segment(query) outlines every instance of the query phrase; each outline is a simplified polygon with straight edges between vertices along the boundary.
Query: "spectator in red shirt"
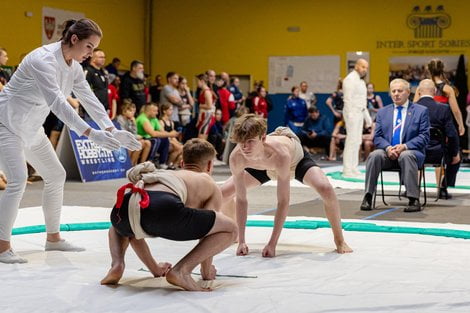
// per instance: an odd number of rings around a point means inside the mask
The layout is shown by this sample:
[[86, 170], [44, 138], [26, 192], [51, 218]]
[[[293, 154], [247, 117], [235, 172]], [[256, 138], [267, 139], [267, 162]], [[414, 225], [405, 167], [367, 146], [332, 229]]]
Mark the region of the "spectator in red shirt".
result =
[[118, 91], [116, 87], [113, 83], [116, 79], [117, 76], [113, 74], [109, 74], [108, 77], [109, 82], [108, 87], [108, 101], [109, 113], [110, 119], [115, 119], [117, 116], [117, 107], [119, 100], [119, 95]]
[[227, 89], [227, 82], [222, 78], [220, 78], [217, 82], [219, 99], [221, 111], [222, 113], [221, 121], [224, 126], [225, 126], [228, 121], [229, 121], [231, 117], [230, 112], [234, 112], [236, 106], [233, 94]]
[[253, 112], [257, 115], [266, 119], [267, 119], [268, 115], [268, 104], [266, 98], [266, 90], [263, 86], [259, 86], [257, 89], [257, 95], [253, 100]]

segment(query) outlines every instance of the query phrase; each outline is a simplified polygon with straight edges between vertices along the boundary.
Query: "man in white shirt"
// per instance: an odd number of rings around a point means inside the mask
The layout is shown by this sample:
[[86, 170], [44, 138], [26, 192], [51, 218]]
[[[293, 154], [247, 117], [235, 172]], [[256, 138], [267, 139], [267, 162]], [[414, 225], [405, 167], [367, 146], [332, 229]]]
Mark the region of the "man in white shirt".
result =
[[366, 126], [371, 126], [371, 119], [367, 109], [367, 88], [364, 79], [368, 70], [368, 62], [363, 59], [359, 59], [356, 63], [353, 71], [350, 72], [343, 81], [344, 104], [343, 113], [347, 134], [343, 156], [343, 177], [356, 177], [360, 175], [358, 168], [360, 146], [362, 142], [362, 133], [365, 120]]
[[300, 90], [299, 97], [304, 100], [306, 101], [307, 107], [307, 108], [311, 108], [313, 105], [314, 107], [317, 102], [317, 100], [315, 94], [312, 92], [308, 92], [308, 85], [306, 81], [302, 81], [300, 84]]

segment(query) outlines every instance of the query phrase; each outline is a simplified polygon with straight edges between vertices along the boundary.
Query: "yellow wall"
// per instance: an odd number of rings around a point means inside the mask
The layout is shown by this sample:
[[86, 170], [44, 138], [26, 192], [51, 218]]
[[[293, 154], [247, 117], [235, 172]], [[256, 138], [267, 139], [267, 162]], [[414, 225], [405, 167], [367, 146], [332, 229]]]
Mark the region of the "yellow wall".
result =
[[[21, 55], [28, 52], [41, 45], [42, 6], [84, 13], [86, 17], [93, 19], [99, 24], [103, 31], [104, 36], [100, 46], [105, 52], [107, 56], [107, 61], [111, 61], [112, 57], [118, 56], [122, 61], [121, 68], [127, 69], [132, 59], [144, 59], [144, 8], [145, 0], [60, 0], [53, 1], [27, 0], [15, 1], [1, 1], [2, 23], [2, 29], [0, 33], [0, 45], [8, 50], [9, 58], [8, 66], [18, 64]], [[25, 17], [25, 10], [33, 13], [32, 17]]]
[[[383, 91], [387, 90], [388, 80], [388, 60], [390, 56], [411, 55], [439, 55], [444, 52], [411, 53], [405, 49], [377, 49], [377, 40], [414, 40], [414, 32], [406, 26], [406, 19], [416, 5], [423, 6], [444, 4], [445, 12], [451, 16], [452, 22], [450, 28], [444, 30], [444, 39], [463, 39], [470, 40], [470, 20], [467, 15], [470, 10], [470, 2], [458, 0], [436, 0], [416, 1], [398, 0], [392, 1], [374, 0], [357, 1], [343, 0], [323, 1], [311, 0], [275, 0], [271, 1], [255, 0], [228, 0], [220, 1], [206, 0], [190, 1], [159, 0], [154, 2], [153, 49], [152, 74], [175, 70], [190, 77], [209, 68], [216, 70], [242, 74], [252, 74], [253, 79], [268, 81], [268, 57], [284, 55], [341, 55], [341, 75], [346, 74], [346, 52], [351, 51], [370, 51], [371, 68], [370, 79], [375, 82], [377, 90]], [[444, 54], [463, 54], [469, 55], [470, 47], [445, 50]], [[295, 33], [287, 32], [287, 26], [299, 26], [302, 31]]]

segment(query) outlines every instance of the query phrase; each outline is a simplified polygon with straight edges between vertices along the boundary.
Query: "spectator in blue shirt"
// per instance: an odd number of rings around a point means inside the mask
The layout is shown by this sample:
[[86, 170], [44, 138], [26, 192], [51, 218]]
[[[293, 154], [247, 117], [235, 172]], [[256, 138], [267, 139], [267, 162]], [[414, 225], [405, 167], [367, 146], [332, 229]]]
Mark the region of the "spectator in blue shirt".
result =
[[308, 115], [307, 110], [307, 106], [305, 100], [299, 97], [300, 89], [297, 85], [292, 88], [292, 95], [288, 99], [286, 106], [285, 120], [285, 124], [298, 136], [301, 132], [304, 122]]
[[[239, 87], [240, 83], [240, 81], [238, 77], [232, 77], [230, 80], [230, 84], [228, 88], [228, 89], [232, 94], [234, 97], [236, 105], [236, 109], [234, 111], [237, 109], [238, 109], [245, 99], [242, 92]], [[233, 113], [233, 115], [231, 114], [232, 117], [234, 115], [234, 112], [230, 112]]]
[[321, 116], [319, 111], [317, 107], [314, 106], [308, 109], [309, 116], [306, 118], [300, 133], [299, 137], [301, 140], [303, 146], [310, 148], [317, 147], [324, 148], [328, 156], [329, 154], [329, 149], [331, 139], [332, 127], [330, 120], [324, 116]]

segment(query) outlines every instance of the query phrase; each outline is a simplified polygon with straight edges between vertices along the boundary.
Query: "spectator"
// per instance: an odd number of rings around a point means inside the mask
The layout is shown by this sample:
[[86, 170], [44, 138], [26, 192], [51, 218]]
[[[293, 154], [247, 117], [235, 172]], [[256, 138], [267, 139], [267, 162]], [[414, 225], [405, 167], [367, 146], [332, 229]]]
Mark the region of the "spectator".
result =
[[227, 86], [228, 86], [230, 82], [230, 78], [229, 74], [225, 72], [221, 72], [220, 74], [220, 78], [225, 81], [226, 85]]
[[342, 88], [342, 81], [341, 77], [338, 81], [336, 91], [332, 93], [330, 97], [327, 98], [326, 103], [326, 104], [334, 115], [334, 119], [335, 123], [341, 121], [343, 117], [342, 113], [344, 105], [343, 93]]
[[109, 115], [111, 119], [115, 119], [117, 115], [119, 99], [119, 95], [118, 90], [114, 84], [113, 84], [118, 77], [119, 79], [119, 77], [113, 74], [109, 74], [108, 77], [109, 81], [108, 88], [108, 99], [109, 111]]
[[108, 74], [107, 70], [103, 68], [105, 63], [105, 53], [100, 49], [94, 49], [93, 54], [89, 63], [85, 68], [85, 75], [86, 79], [94, 93], [109, 115], [108, 90]]
[[220, 105], [220, 109], [222, 114], [221, 120], [221, 124], [225, 126], [230, 119], [231, 117], [230, 112], [234, 112], [235, 110], [235, 103], [234, 98], [230, 91], [226, 88], [227, 84], [225, 80], [221, 78], [217, 81], [219, 101]]
[[[54, 150], [56, 149], [59, 139], [64, 126], [64, 123], [51, 111], [47, 117], [43, 124], [44, 131], [46, 135], [51, 143]], [[75, 111], [78, 111], [80, 104], [78, 100], [72, 96], [67, 97], [67, 102], [73, 107]], [[28, 180], [31, 181], [37, 180], [37, 176], [35, 176], [34, 170], [28, 166], [28, 170], [32, 174], [27, 176], [29, 176]]]
[[130, 71], [126, 72], [126, 73], [122, 78], [120, 88], [120, 98], [122, 102], [125, 99], [130, 99], [136, 106], [136, 114], [140, 114], [141, 108], [146, 104], [145, 85], [145, 81], [144, 68], [143, 63], [137, 60], [131, 61]]
[[197, 81], [199, 90], [201, 90], [198, 100], [199, 106], [199, 111], [198, 120], [196, 126], [198, 130], [198, 136], [199, 138], [207, 140], [210, 129], [215, 122], [214, 111], [215, 113], [215, 101], [216, 99], [213, 92], [208, 86], [208, 76], [205, 74], [201, 74], [197, 76]]
[[156, 103], [160, 101], [160, 93], [164, 86], [162, 82], [162, 77], [159, 73], [155, 78], [155, 84], [152, 85], [149, 90], [151, 98], [151, 102], [152, 102]]
[[179, 112], [180, 121], [182, 126], [185, 127], [189, 124], [191, 120], [192, 112], [194, 105], [194, 100], [192, 96], [191, 92], [187, 83], [187, 79], [185, 77], [181, 76], [179, 77], [178, 90], [179, 94], [184, 104], [182, 106], [180, 111]]
[[107, 73], [113, 74], [117, 76], [119, 76], [119, 67], [121, 63], [120, 59], [116, 57], [115, 57], [111, 60], [113, 61], [104, 68], [109, 72]]
[[211, 129], [209, 133], [208, 140], [214, 147], [217, 153], [216, 157], [217, 157], [218, 160], [222, 160], [223, 152], [224, 154], [225, 142], [225, 138], [224, 125], [222, 121], [223, 114], [221, 110], [217, 109], [215, 113], [215, 122]]
[[178, 88], [179, 76], [176, 72], [168, 72], [166, 77], [167, 81], [167, 85], [165, 85], [160, 94], [160, 103], [159, 101], [160, 106], [164, 104], [168, 104], [172, 106], [172, 114], [171, 118], [175, 125], [176, 130], [180, 127], [179, 114], [179, 109], [185, 104], [181, 98], [177, 88]]
[[306, 81], [302, 81], [300, 84], [300, 90], [299, 97], [304, 100], [305, 100], [306, 103], [308, 108], [309, 108], [316, 105], [317, 101], [317, 99], [314, 93], [312, 92], [308, 92], [308, 85]]
[[268, 104], [266, 98], [267, 93], [265, 88], [263, 86], [259, 86], [256, 91], [257, 93], [253, 100], [253, 112], [258, 116], [262, 117], [266, 119], [268, 118]]
[[207, 70], [206, 73], [208, 80], [207, 84], [209, 88], [213, 91], [215, 96], [217, 95], [216, 75], [216, 72], [213, 70]]
[[[183, 147], [182, 143], [178, 141], [176, 137], [169, 138], [170, 144], [168, 163], [168, 169], [176, 169], [175, 165], [179, 166], [182, 159]], [[169, 103], [165, 103], [160, 105], [161, 118], [161, 122], [166, 132], [170, 133], [175, 131], [175, 124], [172, 119], [173, 113], [173, 106]]]
[[[449, 104], [451, 110], [453, 114], [455, 120], [458, 126], [458, 132], [460, 136], [464, 136], [465, 130], [462, 114], [459, 108], [456, 98], [456, 92], [445, 75], [444, 68], [444, 64], [441, 60], [437, 59], [432, 59], [428, 65], [428, 70], [434, 83], [436, 87], [436, 94], [434, 98], [437, 102], [445, 104]], [[414, 101], [418, 101], [418, 96], [416, 93]]]
[[[426, 163], [439, 164], [443, 155], [448, 166], [444, 174], [445, 176], [439, 196], [440, 199], [450, 199], [451, 197], [447, 190], [447, 186], [455, 186], [456, 177], [460, 166], [460, 155], [459, 140], [457, 132], [453, 122], [451, 112], [448, 106], [437, 103], [433, 98], [436, 92], [435, 84], [429, 79], [425, 79], [420, 82], [417, 92], [419, 99], [417, 103], [428, 108], [431, 127], [439, 129], [445, 138], [446, 141], [443, 148], [442, 142], [437, 142], [435, 138], [431, 138], [430, 142], [426, 148]], [[436, 170], [436, 181], [439, 176], [439, 171], [444, 170], [439, 167]], [[438, 185], [441, 182], [435, 181]]]
[[331, 134], [332, 128], [329, 121], [326, 117], [320, 115], [320, 113], [317, 107], [313, 106], [308, 109], [309, 114], [299, 131], [299, 137], [303, 146], [310, 148], [317, 147], [324, 148], [328, 157], [330, 152], [330, 148]]
[[141, 163], [147, 161], [148, 159], [151, 147], [151, 142], [147, 140], [144, 140], [142, 136], [137, 134], [137, 128], [136, 124], [135, 115], [136, 108], [134, 104], [128, 100], [125, 100], [121, 107], [121, 114], [117, 116], [117, 121], [122, 129], [134, 134], [135, 138], [141, 143], [143, 149], [134, 151], [129, 151], [132, 165], [136, 165], [137, 163]]
[[6, 66], [8, 59], [8, 57], [7, 52], [5, 48], [0, 48], [0, 91], [3, 90], [4, 85], [10, 80], [10, 73], [6, 71], [6, 70], [1, 67]]
[[372, 197], [376, 190], [378, 177], [382, 169], [395, 168], [401, 168], [401, 180], [404, 184], [409, 202], [404, 212], [416, 212], [422, 210], [419, 201], [418, 169], [422, 167], [425, 159], [425, 149], [429, 141], [429, 116], [427, 107], [415, 104], [408, 100], [411, 91], [409, 83], [402, 79], [395, 79], [390, 84], [390, 92], [394, 105], [389, 105], [379, 110], [377, 114], [374, 141], [376, 148], [369, 156], [366, 162], [366, 173], [365, 194], [360, 209], [368, 211], [372, 209]]
[[288, 98], [285, 111], [285, 123], [296, 135], [300, 134], [305, 121], [308, 116], [307, 107], [305, 100], [299, 97], [300, 90], [298, 86], [293, 86], [291, 90], [292, 92], [291, 96]]
[[374, 92], [374, 84], [369, 82], [367, 85], [367, 107], [372, 120], [373, 122], [375, 119], [375, 117], [379, 109], [383, 107], [383, 103], [381, 98], [379, 95], [375, 95]]
[[[239, 88], [240, 84], [240, 81], [238, 77], [233, 77], [232, 76], [230, 85], [228, 89], [233, 94], [236, 105], [236, 109], [238, 109], [245, 99], [242, 92]], [[231, 116], [234, 116], [235, 112], [231, 112]]]
[[[159, 168], [164, 169], [169, 168], [166, 164], [168, 160], [169, 148], [169, 138], [177, 137], [179, 133], [175, 131], [168, 132], [163, 129], [157, 118], [158, 114], [158, 105], [151, 103], [144, 106], [141, 114], [139, 114], [136, 120], [137, 134], [150, 141], [152, 145], [150, 150], [149, 157], [153, 162], [157, 162]], [[158, 152], [158, 162], [156, 158]]]
[[340, 149], [344, 149], [344, 144], [346, 137], [346, 130], [344, 121], [343, 119], [337, 123], [336, 124], [332, 134], [332, 137], [330, 143], [329, 155], [328, 160], [332, 161], [336, 161], [337, 159], [337, 151]]
[[375, 122], [374, 122], [368, 127], [365, 123], [364, 126], [362, 136], [363, 159], [363, 161], [366, 161], [370, 153], [373, 151], [374, 147], [374, 141], [373, 143], [374, 138], [375, 126]]

